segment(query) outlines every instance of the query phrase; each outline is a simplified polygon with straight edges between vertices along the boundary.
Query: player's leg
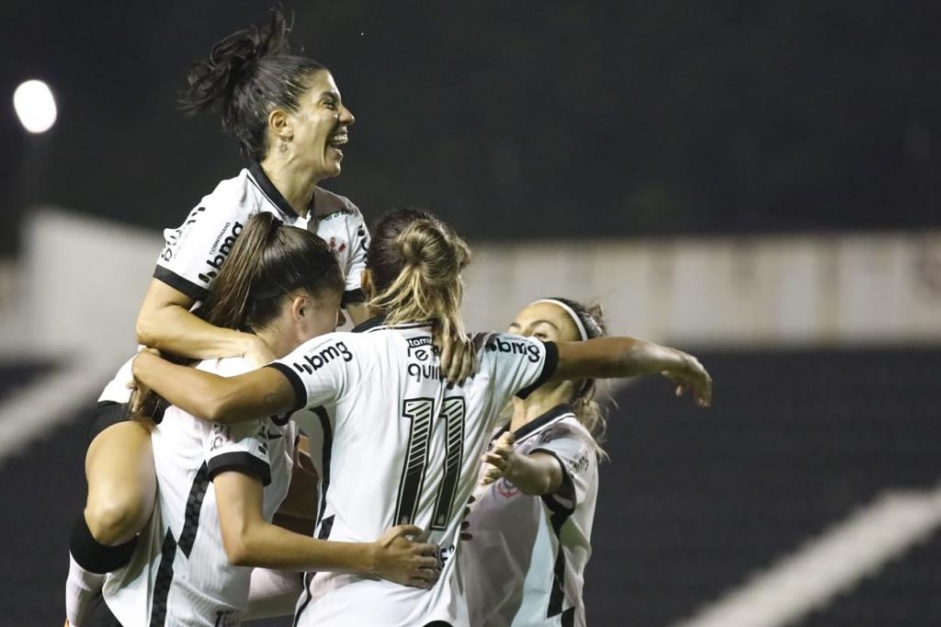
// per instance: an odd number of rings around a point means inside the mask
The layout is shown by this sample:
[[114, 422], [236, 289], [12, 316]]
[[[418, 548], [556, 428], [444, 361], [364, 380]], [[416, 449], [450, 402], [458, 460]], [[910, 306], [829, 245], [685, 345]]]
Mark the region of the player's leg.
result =
[[149, 429], [143, 423], [131, 420], [119, 422], [104, 429], [92, 441], [87, 451], [85, 468], [88, 490], [84, 518], [92, 537], [99, 543], [108, 547], [116, 547], [131, 541], [144, 526], [152, 513], [156, 495], [156, 481]]
[[80, 625], [89, 603], [100, 593], [105, 574], [126, 565], [133, 553], [137, 535], [152, 514], [156, 495], [156, 482], [149, 430], [143, 423], [124, 420], [124, 405], [112, 403], [99, 405], [99, 413], [93, 428], [94, 437], [86, 453], [86, 478], [89, 486], [86, 507], [74, 523], [70, 539], [70, 567], [66, 585], [66, 614], [72, 623]]

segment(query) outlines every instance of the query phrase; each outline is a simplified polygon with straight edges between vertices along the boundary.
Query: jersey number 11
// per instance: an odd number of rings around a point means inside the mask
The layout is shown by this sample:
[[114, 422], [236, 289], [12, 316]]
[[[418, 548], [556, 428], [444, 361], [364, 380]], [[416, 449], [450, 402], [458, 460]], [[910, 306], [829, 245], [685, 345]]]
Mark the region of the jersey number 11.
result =
[[[411, 524], [414, 519], [422, 486], [424, 481], [434, 417], [434, 399], [430, 398], [405, 399], [402, 411], [403, 417], [410, 420], [409, 438], [399, 491], [395, 515], [395, 524]], [[443, 474], [436, 496], [431, 525], [431, 530], [445, 530], [448, 524], [456, 491], [462, 463], [464, 437], [465, 401], [463, 397], [444, 398], [440, 418], [446, 421], [446, 451]]]

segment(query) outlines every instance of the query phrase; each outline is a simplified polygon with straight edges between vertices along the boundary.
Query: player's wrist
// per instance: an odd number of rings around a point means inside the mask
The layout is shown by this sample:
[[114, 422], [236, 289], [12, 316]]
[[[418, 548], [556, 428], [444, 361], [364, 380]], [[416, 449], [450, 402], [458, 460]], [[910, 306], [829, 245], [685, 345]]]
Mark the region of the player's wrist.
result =
[[369, 576], [380, 576], [380, 556], [383, 548], [379, 541], [375, 541], [370, 543], [365, 543], [361, 545], [361, 555], [359, 561], [359, 569], [362, 574]]

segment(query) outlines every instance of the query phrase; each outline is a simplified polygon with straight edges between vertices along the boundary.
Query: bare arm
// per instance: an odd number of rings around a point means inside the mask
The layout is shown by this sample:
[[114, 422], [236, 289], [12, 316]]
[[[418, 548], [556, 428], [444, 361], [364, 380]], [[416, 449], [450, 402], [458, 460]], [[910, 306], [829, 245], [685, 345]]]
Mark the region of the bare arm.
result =
[[302, 536], [266, 522], [262, 516], [262, 484], [257, 478], [235, 471], [222, 472], [213, 479], [216, 496], [223, 542], [227, 556], [233, 565], [251, 566], [302, 571], [325, 570], [381, 577], [397, 583], [429, 589], [437, 578], [437, 546], [411, 542], [407, 537], [421, 534], [421, 530], [413, 526], [400, 526], [392, 529], [375, 542], [361, 543], [328, 541]]
[[247, 356], [259, 365], [273, 359], [267, 346], [255, 335], [214, 326], [202, 320], [188, 310], [194, 303], [190, 297], [158, 279], [152, 279], [138, 315], [136, 326], [137, 341], [145, 346], [187, 357], [198, 359], [235, 356]]
[[712, 379], [696, 358], [684, 352], [645, 341], [626, 337], [607, 337], [578, 342], [558, 342], [558, 364], [551, 381], [580, 379], [588, 377], [603, 378], [626, 378], [645, 374], [660, 373], [677, 383], [677, 396], [690, 391], [698, 405], [706, 407], [711, 404], [712, 390]]
[[317, 516], [319, 496], [318, 483], [319, 478], [308, 451], [308, 438], [301, 434], [295, 454], [295, 460], [288, 492], [279, 507], [278, 514], [315, 522]]
[[532, 495], [554, 494], [560, 490], [565, 476], [558, 459], [550, 454], [538, 451], [525, 455], [518, 454], [513, 446], [513, 436], [509, 432], [503, 434], [483, 457], [484, 462], [491, 465], [484, 473], [483, 484], [486, 485], [502, 477], [514, 484], [523, 494]]
[[201, 419], [214, 422], [229, 423], [287, 413], [294, 407], [295, 398], [294, 392], [286, 377], [273, 368], [263, 368], [233, 377], [224, 377], [191, 368], [173, 364], [148, 351], [143, 351], [135, 357], [132, 368], [134, 378], [144, 386], [154, 391], [172, 404]]

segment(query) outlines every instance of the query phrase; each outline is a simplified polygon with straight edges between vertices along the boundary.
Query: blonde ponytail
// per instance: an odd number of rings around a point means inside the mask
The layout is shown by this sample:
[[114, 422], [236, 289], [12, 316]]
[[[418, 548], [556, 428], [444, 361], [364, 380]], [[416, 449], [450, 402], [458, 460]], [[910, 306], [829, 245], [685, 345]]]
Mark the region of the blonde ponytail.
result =
[[377, 292], [370, 302], [371, 306], [385, 313], [387, 325], [413, 321], [428, 321], [434, 324], [436, 332], [447, 337], [462, 337], [465, 331], [460, 312], [463, 295], [461, 273], [470, 261], [471, 255], [468, 245], [444, 223], [423, 211], [412, 209], [398, 209], [387, 214], [377, 226], [367, 258]]

